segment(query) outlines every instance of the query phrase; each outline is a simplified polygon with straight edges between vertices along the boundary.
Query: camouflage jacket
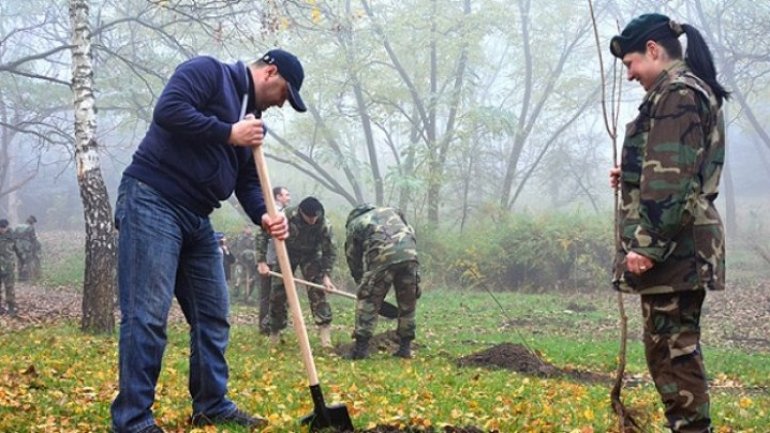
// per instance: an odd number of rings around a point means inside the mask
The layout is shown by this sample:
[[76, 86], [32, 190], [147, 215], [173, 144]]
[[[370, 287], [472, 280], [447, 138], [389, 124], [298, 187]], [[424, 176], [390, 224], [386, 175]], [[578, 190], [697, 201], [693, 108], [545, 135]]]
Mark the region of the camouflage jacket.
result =
[[16, 244], [16, 233], [12, 230], [8, 229], [5, 233], [0, 234], [0, 274], [5, 275], [11, 273], [13, 273], [15, 265], [15, 256], [20, 254]]
[[352, 278], [359, 284], [365, 273], [377, 271], [387, 266], [408, 261], [418, 261], [415, 231], [406, 221], [401, 212], [396, 209], [387, 207], [380, 207], [369, 210], [349, 220], [346, 228], [347, 232], [345, 246], [346, 257]]
[[18, 226], [13, 230], [15, 234], [17, 247], [20, 252], [23, 256], [30, 256], [39, 253], [41, 249], [41, 246], [37, 238], [33, 225], [23, 224]]
[[[249, 250], [253, 250], [254, 247], [255, 237], [254, 233], [249, 234], [242, 232], [237, 234], [231, 244], [231, 250], [239, 263], [246, 264], [243, 260], [242, 252]], [[257, 228], [256, 231], [262, 230]]]
[[[291, 207], [284, 210], [289, 226], [289, 237], [285, 240], [291, 263], [296, 264], [314, 260], [318, 260], [322, 270], [326, 275], [330, 275], [336, 259], [336, 249], [333, 238], [332, 229], [325, 218], [325, 215], [321, 215], [314, 225], [310, 225], [305, 222], [297, 207]], [[268, 255], [268, 241], [271, 237], [262, 230], [257, 231], [256, 247], [257, 261], [271, 264]]]
[[[626, 135], [622, 150], [620, 183], [621, 197], [618, 222], [620, 235], [614, 266], [614, 284], [619, 290], [636, 293], [649, 294], [703, 289], [724, 290], [725, 251], [722, 221], [714, 205], [725, 155], [725, 142], [723, 113], [711, 89], [688, 69], [682, 61], [676, 61], [661, 74], [640, 105], [638, 117], [626, 126]], [[631, 250], [654, 261], [654, 267], [638, 277], [625, 270], [625, 256]]]

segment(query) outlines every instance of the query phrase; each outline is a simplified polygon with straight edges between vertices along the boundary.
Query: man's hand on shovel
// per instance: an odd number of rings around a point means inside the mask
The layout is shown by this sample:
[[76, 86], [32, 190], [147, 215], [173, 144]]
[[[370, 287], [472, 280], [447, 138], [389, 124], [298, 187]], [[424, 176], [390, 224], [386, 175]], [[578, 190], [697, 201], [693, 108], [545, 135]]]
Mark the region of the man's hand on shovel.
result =
[[229, 142], [234, 145], [240, 146], [251, 147], [259, 146], [263, 144], [265, 129], [262, 119], [257, 119], [253, 114], [249, 113], [243, 117], [240, 121], [232, 125], [231, 132], [229, 138]]
[[322, 283], [325, 288], [326, 291], [332, 291], [337, 290], [337, 289], [332, 282], [329, 276], [325, 274], [322, 280]]
[[288, 238], [289, 228], [286, 216], [281, 211], [271, 218], [267, 213], [263, 214], [261, 223], [264, 230], [275, 239], [284, 240]]
[[266, 262], [258, 262], [257, 267], [258, 272], [260, 275], [265, 276], [265, 277], [269, 275], [270, 269]]

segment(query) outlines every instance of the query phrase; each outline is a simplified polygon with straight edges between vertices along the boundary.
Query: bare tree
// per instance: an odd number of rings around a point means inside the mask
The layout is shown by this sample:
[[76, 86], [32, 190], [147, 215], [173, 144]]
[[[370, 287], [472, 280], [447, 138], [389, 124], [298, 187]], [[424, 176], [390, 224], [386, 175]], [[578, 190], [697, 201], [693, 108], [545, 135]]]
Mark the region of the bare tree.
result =
[[[66, 145], [67, 134], [62, 134], [62, 124], [56, 115], [68, 110], [65, 91], [69, 93], [69, 83], [52, 73], [52, 68], [41, 64], [66, 53], [66, 45], [52, 37], [47, 41], [41, 41], [40, 37], [57, 28], [56, 15], [58, 8], [54, 5], [31, 3], [26, 5], [14, 4], [4, 4], [0, 9], [3, 20], [0, 26], [0, 198], [19, 191], [39, 173], [42, 155], [50, 145]], [[30, 53], [29, 47], [33, 47], [38, 51]]]
[[[521, 97], [518, 107], [519, 111], [515, 118], [514, 132], [506, 158], [500, 193], [500, 204], [503, 209], [510, 209], [520, 194], [521, 188], [514, 192], [513, 188], [519, 172], [519, 166], [526, 144], [531, 143], [533, 130], [544, 121], [545, 113], [549, 108], [550, 99], [557, 97], [558, 85], [571, 58], [576, 55], [577, 49], [587, 36], [590, 28], [590, 20], [577, 20], [577, 27], [562, 30], [564, 36], [555, 57], [555, 62], [548, 66], [548, 71], [536, 70], [536, 60], [542, 57], [542, 52], [534, 50], [535, 39], [532, 28], [533, 13], [530, 0], [518, 0], [521, 55], [523, 63], [523, 78], [520, 84]], [[560, 120], [552, 134], [545, 142], [545, 149], [577, 119], [590, 105], [584, 102], [576, 107], [565, 120]], [[535, 167], [530, 167], [527, 174], [521, 182], [525, 182]], [[591, 93], [584, 96], [586, 102], [591, 99]], [[544, 41], [538, 41], [538, 47], [543, 47]], [[537, 164], [542, 157], [535, 158]], [[548, 126], [545, 130], [551, 130]]]
[[[765, 34], [770, 28], [766, 20], [766, 14], [757, 14], [755, 3], [717, 2], [711, 4], [712, 12], [708, 13], [701, 0], [697, 0], [687, 5], [690, 11], [703, 30], [703, 34], [712, 49], [720, 76], [726, 81], [728, 89], [740, 108], [740, 115], [755, 132], [760, 142], [770, 149], [770, 134], [759, 117], [749, 99], [757, 89], [757, 81], [770, 72], [770, 47], [764, 37], [753, 41], [751, 47], [745, 44], [746, 36], [741, 36], [729, 30], [729, 19], [737, 20], [748, 32]], [[725, 162], [724, 174], [726, 209], [726, 228], [728, 235], [735, 236], [738, 232], [735, 190], [728, 158]], [[770, 172], [770, 166], [763, 157], [763, 149], [757, 148], [757, 154]], [[733, 123], [727, 122], [728, 127]], [[767, 6], [763, 5], [768, 13]]]

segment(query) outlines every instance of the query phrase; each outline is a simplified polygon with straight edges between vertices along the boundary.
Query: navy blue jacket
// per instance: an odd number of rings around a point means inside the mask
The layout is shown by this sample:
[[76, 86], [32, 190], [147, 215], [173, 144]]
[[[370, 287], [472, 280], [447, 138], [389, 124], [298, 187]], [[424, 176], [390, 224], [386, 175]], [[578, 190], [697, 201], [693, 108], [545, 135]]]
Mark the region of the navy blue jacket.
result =
[[225, 64], [209, 56], [191, 59], [179, 65], [165, 87], [154, 110], [152, 122], [124, 174], [138, 179], [154, 188], [167, 199], [177, 203], [202, 216], [207, 216], [235, 191], [238, 200], [254, 223], [260, 225], [262, 216], [266, 211], [251, 149], [228, 144], [232, 125], [239, 120], [243, 96], [248, 95], [248, 111], [254, 110], [253, 92], [251, 78], [244, 63]]

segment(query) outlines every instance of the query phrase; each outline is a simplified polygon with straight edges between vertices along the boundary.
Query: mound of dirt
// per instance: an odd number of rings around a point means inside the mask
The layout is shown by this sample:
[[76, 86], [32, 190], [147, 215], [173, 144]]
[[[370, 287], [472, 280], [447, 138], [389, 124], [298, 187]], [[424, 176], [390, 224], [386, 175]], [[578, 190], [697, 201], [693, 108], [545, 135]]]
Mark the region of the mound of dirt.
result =
[[613, 379], [608, 375], [556, 367], [543, 360], [539, 354], [520, 344], [503, 343], [476, 353], [462, 357], [456, 360], [457, 365], [461, 367], [501, 368], [539, 377], [565, 377], [584, 382], [599, 383], [609, 383]]
[[470, 355], [457, 359], [457, 365], [462, 367], [471, 366], [501, 368], [516, 371], [527, 374], [541, 375], [551, 375], [555, 372], [556, 368], [542, 360], [539, 355], [520, 344], [503, 343]]
[[571, 302], [566, 306], [566, 310], [569, 311], [578, 313], [587, 312], [593, 312], [598, 310], [594, 305], [575, 302]]

